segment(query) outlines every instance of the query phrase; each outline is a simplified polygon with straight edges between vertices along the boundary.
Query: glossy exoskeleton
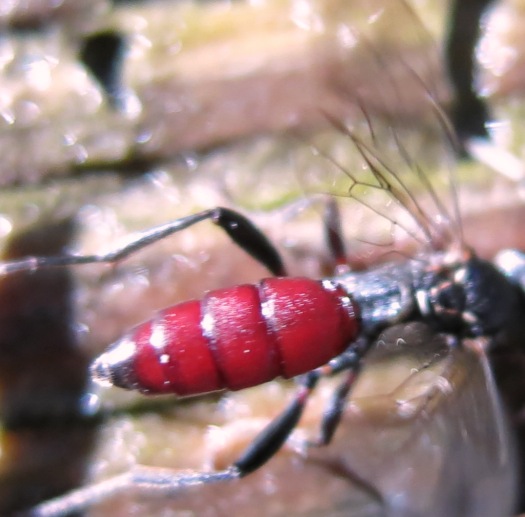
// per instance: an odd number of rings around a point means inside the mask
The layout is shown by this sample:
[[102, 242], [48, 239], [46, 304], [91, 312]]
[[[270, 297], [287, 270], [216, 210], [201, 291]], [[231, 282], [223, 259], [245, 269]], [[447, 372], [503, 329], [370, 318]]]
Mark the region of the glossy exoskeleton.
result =
[[[376, 186], [401, 203], [428, 239], [426, 251], [405, 260], [389, 262], [363, 271], [347, 271], [318, 280], [288, 276], [276, 249], [250, 221], [236, 211], [222, 207], [207, 210], [146, 231], [127, 246], [105, 255], [44, 257], [31, 257], [2, 264], [2, 274], [59, 266], [118, 261], [145, 246], [208, 218], [225, 230], [232, 239], [276, 276], [252, 285], [242, 285], [209, 292], [200, 300], [192, 300], [166, 308], [124, 335], [93, 362], [90, 370], [95, 381], [152, 394], [194, 395], [219, 390], [239, 390], [280, 377], [298, 377], [299, 389], [288, 407], [263, 430], [228, 468], [215, 471], [186, 473], [137, 467], [122, 475], [44, 503], [31, 510], [31, 516], [66, 515], [131, 487], [171, 494], [193, 485], [205, 485], [241, 478], [265, 464], [286, 442], [302, 415], [309, 396], [321, 378], [340, 373], [344, 374], [323, 418], [318, 439], [301, 445], [306, 449], [329, 444], [345, 411], [345, 404], [369, 354], [375, 354], [374, 343], [398, 324], [422, 325], [443, 338], [447, 356], [466, 354], [472, 360], [497, 347], [510, 336], [521, 336], [525, 308], [524, 255], [514, 251], [503, 254], [493, 263], [480, 259], [465, 243], [457, 227], [442, 241], [442, 228], [404, 193], [400, 194], [398, 179], [379, 159], [374, 161], [367, 143], [328, 112], [326, 117], [351, 139], [376, 182]], [[458, 490], [449, 487], [450, 500], [456, 498], [462, 515], [497, 515], [501, 511], [510, 511], [513, 503], [513, 479], [510, 455], [511, 448], [497, 400], [489, 392], [486, 414], [495, 419], [497, 447], [494, 462], [479, 467], [477, 479], [470, 477], [463, 487], [462, 468], [456, 467]], [[375, 498], [386, 515], [441, 515], [450, 513], [451, 503], [446, 500], [441, 508], [434, 497], [408, 498], [366, 475], [360, 481]], [[330, 198], [326, 225], [333, 262], [342, 265], [346, 254], [335, 205]], [[501, 499], [487, 497], [491, 468], [498, 473], [496, 483]], [[354, 180], [351, 170], [348, 175], [353, 184], [365, 184], [365, 180]], [[443, 219], [449, 219], [444, 210], [437, 206]], [[433, 365], [431, 359], [420, 370]], [[401, 155], [406, 150], [397, 144]]]

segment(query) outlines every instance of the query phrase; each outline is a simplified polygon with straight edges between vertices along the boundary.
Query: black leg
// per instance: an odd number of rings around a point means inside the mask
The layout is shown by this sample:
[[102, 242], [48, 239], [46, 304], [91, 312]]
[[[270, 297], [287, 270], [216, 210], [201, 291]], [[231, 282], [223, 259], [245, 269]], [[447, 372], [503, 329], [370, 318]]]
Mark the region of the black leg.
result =
[[344, 380], [337, 388], [333, 395], [327, 408], [323, 416], [320, 427], [320, 432], [317, 440], [308, 442], [307, 446], [324, 446], [330, 443], [337, 428], [340, 422], [350, 390], [357, 376], [359, 369], [357, 365], [354, 370], [349, 371]]
[[309, 441], [304, 445], [308, 446], [318, 447], [328, 445], [331, 441], [341, 419], [349, 393], [359, 373], [361, 366], [362, 358], [368, 347], [366, 341], [362, 339], [362, 343], [358, 342], [356, 347], [352, 346], [351, 349], [332, 360], [323, 370], [323, 376], [333, 375], [346, 369], [347, 373], [344, 379], [335, 390], [325, 411], [320, 426], [318, 439]]
[[291, 402], [278, 417], [268, 424], [230, 467], [220, 471], [208, 472], [181, 473], [168, 469], [138, 466], [126, 473], [94, 485], [84, 487], [39, 505], [25, 513], [21, 513], [19, 517], [59, 517], [83, 510], [110, 497], [131, 489], [139, 490], [149, 494], [156, 492], [165, 495], [174, 495], [186, 488], [192, 486], [228, 481], [241, 478], [258, 469], [273, 457], [289, 437], [299, 421], [311, 393], [321, 378], [350, 368], [348, 378], [337, 391], [323, 421], [321, 435], [316, 445], [329, 442], [340, 420], [346, 398], [355, 377], [362, 353], [365, 348], [358, 347], [343, 354], [326, 365], [299, 378], [299, 388]]
[[349, 392], [355, 380], [359, 374], [362, 358], [368, 349], [368, 341], [364, 337], [351, 346], [347, 351], [330, 361], [327, 365], [310, 372], [299, 378], [300, 386], [293, 400], [285, 410], [261, 432], [233, 465], [239, 470], [240, 476], [246, 475], [262, 466], [280, 449], [296, 426], [302, 414], [311, 393], [321, 378], [331, 376], [345, 370], [349, 372], [334, 394], [321, 422], [320, 435], [316, 441], [308, 442], [307, 446], [319, 446], [326, 445], [330, 442], [341, 419]]
[[221, 227], [229, 235], [232, 240], [276, 276], [286, 276], [287, 274], [281, 258], [278, 252], [274, 246], [260, 230], [248, 219], [237, 212], [229, 209], [219, 207], [211, 211], [211, 217], [214, 223]]
[[209, 472], [180, 473], [175, 470], [138, 466], [128, 472], [97, 484], [78, 489], [52, 500], [43, 503], [24, 513], [20, 513], [18, 517], [60, 517], [86, 509], [99, 502], [130, 489], [141, 490], [148, 494], [155, 493], [166, 495], [173, 495], [190, 486], [208, 484], [238, 479], [256, 470], [272, 458], [285, 442], [299, 421], [311, 392], [323, 374], [322, 370], [315, 370], [300, 378], [300, 386], [292, 401], [279, 416], [267, 425], [231, 466], [221, 471]]
[[135, 252], [151, 244], [204, 220], [210, 219], [225, 231], [235, 243], [266, 267], [273, 274], [277, 276], [285, 276], [286, 272], [279, 253], [263, 233], [245, 217], [239, 213], [230, 209], [219, 207], [181, 218], [165, 224], [157, 226], [143, 232], [132, 242], [107, 254], [79, 256], [68, 255], [52, 257], [28, 257], [18, 260], [8, 261], [0, 263], [0, 275], [12, 273], [19, 271], [29, 271], [44, 267], [49, 267], [88, 264], [93, 263], [115, 263], [129, 256]]
[[339, 208], [336, 199], [331, 196], [326, 204], [324, 219], [324, 224], [325, 238], [332, 262], [332, 266], [334, 271], [342, 272], [342, 269], [349, 269], [348, 264], [348, 259], [343, 234]]
[[265, 428], [261, 432], [242, 454], [240, 458], [234, 462], [234, 466], [238, 468], [241, 476], [247, 475], [260, 467], [273, 457], [286, 441], [297, 424], [303, 412], [310, 395], [321, 375], [318, 369], [307, 374], [301, 378], [301, 385], [294, 398], [287, 408]]

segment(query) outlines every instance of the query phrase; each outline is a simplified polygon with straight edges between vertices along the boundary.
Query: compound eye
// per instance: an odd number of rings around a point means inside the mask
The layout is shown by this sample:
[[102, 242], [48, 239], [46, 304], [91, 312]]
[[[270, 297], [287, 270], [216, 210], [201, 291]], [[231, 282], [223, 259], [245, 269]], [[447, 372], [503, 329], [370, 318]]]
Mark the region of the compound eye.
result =
[[438, 306], [448, 312], [454, 312], [459, 315], [464, 312], [466, 306], [465, 293], [463, 287], [459, 284], [451, 282], [437, 286], [439, 290], [437, 294], [436, 301]]

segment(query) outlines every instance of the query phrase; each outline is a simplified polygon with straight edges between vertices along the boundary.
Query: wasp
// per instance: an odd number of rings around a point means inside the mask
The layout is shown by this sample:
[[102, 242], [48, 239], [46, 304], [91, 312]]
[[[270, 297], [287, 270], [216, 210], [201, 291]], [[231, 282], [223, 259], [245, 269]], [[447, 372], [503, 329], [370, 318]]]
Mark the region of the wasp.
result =
[[[505, 339], [514, 339], [521, 334], [524, 303], [523, 267], [525, 260], [520, 252], [506, 252], [493, 262], [481, 259], [465, 242], [458, 213], [451, 216], [394, 134], [395, 150], [414, 175], [423, 178], [425, 199], [416, 201], [407, 184], [374, 148], [378, 138], [367, 120], [365, 137], [330, 114], [325, 115], [357, 151], [367, 174], [364, 178], [336, 162], [332, 163], [346, 183], [346, 195], [366, 205], [368, 201], [355, 192], [361, 187], [377, 191], [404, 210], [409, 223], [386, 214], [385, 219], [422, 244], [424, 249], [405, 260], [389, 261], [360, 272], [341, 268], [320, 280], [289, 276], [277, 249], [255, 225], [235, 209], [218, 207], [187, 216], [143, 232], [128, 245], [103, 255], [32, 257], [2, 263], [3, 275], [55, 267], [118, 262], [140, 249], [205, 220], [212, 220], [238, 245], [275, 275], [251, 284], [210, 291], [200, 300], [192, 300], [168, 307], [124, 335], [93, 361], [90, 370], [95, 382], [152, 394], [198, 395], [219, 390], [239, 390], [258, 385], [278, 377], [298, 379], [298, 389], [289, 405], [276, 417], [232, 463], [224, 469], [189, 473], [139, 467], [113, 479], [72, 492], [34, 508], [32, 515], [61, 515], [85, 508], [103, 498], [133, 487], [172, 494], [192, 486], [232, 481], [247, 476], [267, 463], [291, 436], [320, 380], [341, 373], [342, 378], [330, 401], [321, 422], [318, 438], [300, 444], [307, 451], [332, 442], [359, 376], [385, 335], [398, 325], [429, 329], [440, 336], [440, 343], [418, 369], [416, 378], [432, 371], [437, 356], [447, 360], [431, 391], [425, 393], [423, 413], [430, 413], [435, 394], [454, 391], [454, 360], [476, 363], [487, 379], [484, 415], [492, 420], [490, 434], [496, 453], [484, 470], [477, 472], [479, 485], [469, 476], [456, 492], [452, 481], [463, 482], [462, 469], [456, 464], [456, 477], [441, 481], [441, 493], [451, 497], [441, 506], [436, 506], [436, 497], [409, 497], [388, 486], [388, 482], [356, 471], [362, 485], [387, 515], [431, 515], [441, 515], [455, 497], [461, 497], [462, 514], [494, 515], [511, 509], [510, 449], [496, 396], [491, 391], [490, 373], [482, 357]], [[325, 223], [333, 263], [344, 264], [346, 253], [336, 204], [330, 195]], [[495, 502], [482, 489], [490, 479], [490, 467], [506, 496]], [[413, 400], [399, 399], [399, 415], [414, 415]], [[438, 216], [428, 209], [429, 202]]]

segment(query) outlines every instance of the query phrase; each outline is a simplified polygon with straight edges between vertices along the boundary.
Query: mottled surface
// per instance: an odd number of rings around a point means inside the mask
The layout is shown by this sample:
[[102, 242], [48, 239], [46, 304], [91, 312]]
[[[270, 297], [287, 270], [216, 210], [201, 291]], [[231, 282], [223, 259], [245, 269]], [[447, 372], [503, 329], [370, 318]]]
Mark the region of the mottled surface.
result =
[[[386, 3], [371, 2], [361, 15], [345, 11], [348, 2], [332, 0], [306, 2], [307, 13], [292, 11], [301, 3], [269, 0], [254, 7], [241, 3], [137, 2], [132, 3], [88, 2], [12, 2], [13, 9], [0, 8], [0, 18], [11, 33], [1, 44], [0, 153], [1, 208], [0, 229], [8, 255], [67, 251], [97, 252], [112, 248], [135, 231], [221, 203], [245, 207], [279, 245], [293, 274], [320, 276], [327, 262], [322, 242], [320, 204], [294, 218], [283, 206], [291, 200], [329, 190], [341, 195], [345, 227], [353, 255], [363, 262], [390, 260], [392, 222], [347, 199], [350, 180], [339, 167], [311, 150], [310, 142], [351, 172], [363, 167], [347, 137], [333, 133], [320, 109], [359, 116], [358, 130], [367, 132], [367, 123], [353, 101], [357, 95], [373, 121], [381, 156], [404, 169], [396, 146], [376, 115], [390, 118], [406, 147], [432, 174], [442, 196], [441, 149], [429, 127], [428, 99], [420, 84], [430, 78], [435, 99], [448, 99], [439, 65], [427, 55], [433, 43], [399, 2], [391, 2], [376, 26], [365, 23], [366, 16]], [[7, 429], [3, 442], [0, 501], [4, 509], [45, 498], [75, 484], [80, 478], [99, 479], [121, 472], [136, 463], [186, 469], [224, 466], [280, 408], [289, 395], [289, 387], [276, 383], [221, 399], [147, 406], [144, 398], [115, 391], [104, 394], [104, 404], [124, 408], [115, 415], [93, 423], [78, 419], [87, 359], [135, 324], [151, 316], [157, 308], [203, 294], [206, 290], [258, 279], [267, 274], [208, 222], [196, 228], [157, 244], [115, 267], [92, 266], [3, 279], [0, 284], [2, 416]], [[440, 392], [436, 403], [422, 420], [400, 422], [391, 396], [377, 397], [361, 422], [352, 404], [333, 447], [306, 461], [287, 449], [263, 471], [231, 486], [192, 491], [170, 502], [129, 494], [93, 510], [92, 515], [210, 515], [347, 515], [350, 507], [358, 507], [352, 515], [394, 515], [393, 493], [416, 500], [410, 476], [401, 488], [390, 485], [414, 464], [434, 473], [418, 492], [426, 495], [421, 504], [454, 493], [446, 481], [459, 460], [455, 455], [465, 429], [484, 445], [497, 442], [497, 432], [466, 411], [465, 422], [458, 417], [464, 407], [475, 408], [489, 386], [481, 373], [462, 379], [473, 358], [458, 359], [459, 391], [449, 398]], [[503, 246], [521, 246], [522, 220], [518, 188], [477, 167], [460, 167], [461, 209], [470, 216], [464, 221], [467, 240], [487, 258]], [[101, 34], [123, 35], [125, 54], [110, 83], [101, 84], [79, 59], [88, 44]], [[520, 102], [504, 102], [521, 88], [510, 67], [493, 94], [509, 125], [499, 132], [504, 144], [520, 152]], [[314, 432], [330, 390], [322, 387], [305, 419], [303, 432]], [[374, 478], [388, 500], [386, 508], [354, 485], [355, 475]], [[42, 227], [30, 248], [19, 245], [17, 235], [33, 225]], [[439, 27], [438, 7], [423, 12], [430, 26]], [[362, 198], [384, 209], [385, 197], [364, 192]], [[394, 243], [411, 253], [416, 245], [396, 233]], [[370, 368], [369, 380], [397, 370], [390, 361], [386, 370]], [[420, 195], [412, 168], [402, 179]], [[428, 450], [417, 442], [432, 442], [436, 463], [426, 462]], [[299, 138], [270, 133], [298, 127]], [[475, 479], [482, 465], [465, 470], [466, 479]], [[396, 443], [402, 467], [385, 444]], [[464, 447], [463, 466], [477, 454]], [[520, 10], [519, 2], [501, 2], [505, 9]], [[519, 64], [520, 43], [509, 43]], [[386, 208], [390, 218], [399, 216], [392, 203]], [[476, 458], [493, 466], [493, 455]], [[448, 418], [458, 423], [455, 429], [447, 427]], [[352, 35], [360, 42], [354, 49]]]

